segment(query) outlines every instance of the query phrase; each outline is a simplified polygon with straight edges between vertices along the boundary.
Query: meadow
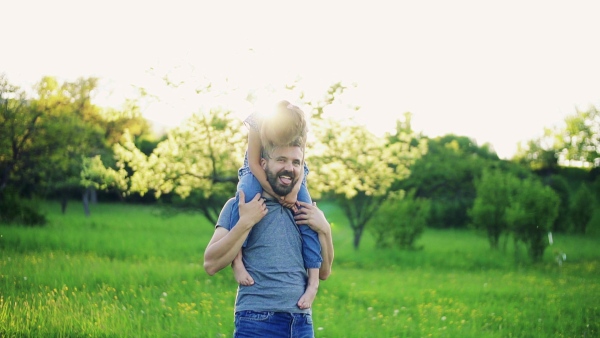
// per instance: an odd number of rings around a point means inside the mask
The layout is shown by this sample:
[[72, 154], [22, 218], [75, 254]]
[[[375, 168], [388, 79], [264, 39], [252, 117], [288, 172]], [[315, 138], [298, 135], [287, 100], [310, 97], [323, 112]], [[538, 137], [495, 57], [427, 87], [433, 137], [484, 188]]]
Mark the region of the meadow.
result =
[[[213, 232], [213, 225], [199, 214], [183, 214], [165, 218], [155, 206], [116, 204], [92, 205], [92, 216], [85, 218], [80, 204], [72, 201], [66, 215], [61, 215], [58, 203], [46, 202], [41, 205], [50, 220], [49, 225], [39, 228], [0, 225], [0, 337], [231, 337], [233, 329], [233, 305], [237, 286], [229, 268], [211, 277], [202, 270], [203, 251]], [[542, 262], [533, 265], [522, 248], [516, 252], [510, 240], [506, 251], [490, 251], [486, 238], [470, 231], [428, 229], [418, 242], [422, 249], [413, 251], [384, 250], [376, 248], [367, 232], [358, 251], [352, 248], [352, 234], [343, 216], [333, 203], [319, 203], [332, 223], [336, 256], [331, 277], [322, 283], [312, 310], [316, 337], [600, 337], [600, 235], [577, 236], [554, 234], [554, 245], [547, 249]], [[560, 264], [556, 257], [566, 253], [566, 260]]]

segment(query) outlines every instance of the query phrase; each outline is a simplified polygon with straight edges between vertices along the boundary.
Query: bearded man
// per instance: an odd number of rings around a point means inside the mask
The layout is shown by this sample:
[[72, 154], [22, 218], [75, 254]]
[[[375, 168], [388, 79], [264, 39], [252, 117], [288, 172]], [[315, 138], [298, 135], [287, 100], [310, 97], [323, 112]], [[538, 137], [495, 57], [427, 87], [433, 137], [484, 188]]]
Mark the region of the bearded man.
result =
[[[317, 233], [321, 247], [322, 264], [319, 270], [319, 279], [324, 280], [330, 276], [334, 253], [330, 224], [315, 203], [311, 204], [299, 202], [298, 211], [295, 215], [267, 193], [263, 191], [262, 195], [258, 194], [248, 203], [244, 203], [246, 197], [240, 196], [239, 208], [240, 220], [231, 228], [229, 220], [234, 199], [230, 199], [222, 209], [213, 235], [204, 253], [204, 269], [210, 276], [231, 264], [238, 252], [242, 249], [244, 265], [255, 282], [251, 285], [238, 285], [235, 307], [235, 328], [234, 337], [314, 337], [314, 333], [311, 308], [301, 309], [298, 305], [298, 301], [305, 291], [308, 277], [302, 255], [302, 241], [299, 226], [309, 226]], [[300, 172], [303, 168], [304, 150], [299, 141], [286, 146], [265, 145], [262, 154], [261, 165], [274, 192], [282, 196], [287, 195], [298, 180]]]

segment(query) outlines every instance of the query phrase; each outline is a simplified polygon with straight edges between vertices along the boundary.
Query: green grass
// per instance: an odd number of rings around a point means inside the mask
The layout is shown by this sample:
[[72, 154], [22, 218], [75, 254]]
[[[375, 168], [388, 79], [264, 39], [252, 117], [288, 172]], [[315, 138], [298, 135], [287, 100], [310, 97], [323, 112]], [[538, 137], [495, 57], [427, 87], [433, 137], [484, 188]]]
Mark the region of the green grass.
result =
[[[213, 232], [213, 226], [199, 215], [185, 214], [170, 218], [162, 218], [152, 206], [112, 205], [93, 205], [91, 218], [84, 217], [80, 204], [72, 203], [66, 216], [59, 213], [59, 205], [51, 202], [41, 206], [47, 210], [50, 224], [42, 229], [0, 225], [0, 337], [231, 337], [233, 328], [233, 307], [236, 285], [230, 270], [226, 269], [209, 278], [201, 267], [203, 251]], [[484, 237], [468, 231], [427, 230], [417, 244], [424, 249], [412, 251], [378, 250], [367, 232], [358, 251], [352, 248], [352, 234], [339, 210], [332, 203], [319, 203], [333, 224], [336, 255], [332, 276], [322, 283], [313, 308], [316, 337], [600, 337], [600, 249], [597, 236], [554, 235], [555, 244], [547, 250], [542, 263], [531, 264], [523, 248], [517, 255], [509, 241], [507, 251], [491, 252]], [[567, 260], [560, 267], [555, 260], [555, 251], [567, 253]]]

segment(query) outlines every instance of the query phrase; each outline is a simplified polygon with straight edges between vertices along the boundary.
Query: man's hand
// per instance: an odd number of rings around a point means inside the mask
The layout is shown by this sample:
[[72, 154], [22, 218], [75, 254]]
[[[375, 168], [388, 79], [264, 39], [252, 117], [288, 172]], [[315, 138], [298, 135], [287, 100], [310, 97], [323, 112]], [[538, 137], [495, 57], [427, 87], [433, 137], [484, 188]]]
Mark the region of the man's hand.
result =
[[298, 225], [307, 225], [316, 232], [325, 234], [329, 233], [331, 229], [329, 223], [326, 219], [324, 213], [317, 207], [314, 201], [312, 205], [304, 202], [298, 201], [297, 204], [299, 206], [298, 211], [294, 217]]
[[244, 192], [240, 190], [239, 195], [239, 207], [240, 223], [244, 224], [251, 227], [257, 223], [267, 214], [267, 210], [264, 199], [261, 198], [261, 194], [257, 193], [251, 201], [247, 203], [245, 201], [245, 196]]
[[205, 250], [204, 257], [204, 269], [209, 275], [213, 275], [225, 267], [230, 265], [240, 250], [252, 227], [262, 219], [267, 213], [267, 209], [264, 201], [258, 193], [250, 202], [245, 203], [245, 197], [243, 191], [239, 192], [239, 210], [240, 218], [234, 227], [230, 231], [222, 226], [216, 227], [213, 236], [210, 241]]

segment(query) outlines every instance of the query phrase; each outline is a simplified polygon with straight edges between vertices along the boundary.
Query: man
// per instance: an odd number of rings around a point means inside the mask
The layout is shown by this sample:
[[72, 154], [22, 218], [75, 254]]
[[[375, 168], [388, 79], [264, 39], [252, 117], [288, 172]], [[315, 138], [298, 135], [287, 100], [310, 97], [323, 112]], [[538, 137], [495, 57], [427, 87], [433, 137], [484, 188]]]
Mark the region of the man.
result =
[[[239, 209], [240, 219], [234, 227], [228, 230], [232, 199], [227, 202], [222, 210], [213, 235], [205, 251], [204, 260], [204, 268], [208, 274], [212, 275], [231, 264], [247, 238], [247, 244], [243, 249], [244, 265], [256, 283], [248, 286], [239, 285], [235, 305], [235, 337], [313, 337], [314, 333], [310, 308], [301, 310], [297, 305], [298, 300], [304, 293], [308, 276], [303, 262], [301, 248], [301, 236], [297, 226], [310, 226], [318, 235], [321, 246], [322, 263], [319, 272], [319, 279], [326, 280], [330, 274], [334, 253], [330, 226], [323, 213], [314, 205], [299, 202], [299, 211], [295, 216], [267, 193], [263, 191], [262, 198], [258, 193], [249, 203], [244, 203], [244, 196], [240, 196]], [[296, 182], [303, 167], [303, 149], [298, 142], [288, 146], [265, 147], [261, 161], [262, 168], [266, 171], [269, 182], [275, 193], [283, 196], [290, 192]]]

